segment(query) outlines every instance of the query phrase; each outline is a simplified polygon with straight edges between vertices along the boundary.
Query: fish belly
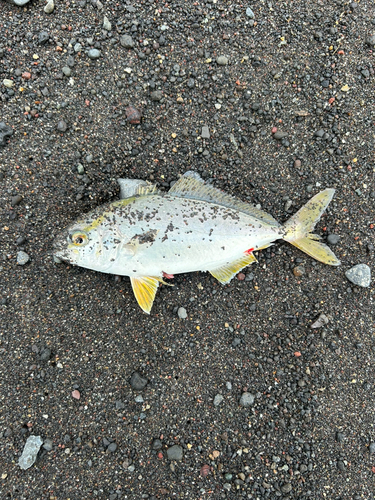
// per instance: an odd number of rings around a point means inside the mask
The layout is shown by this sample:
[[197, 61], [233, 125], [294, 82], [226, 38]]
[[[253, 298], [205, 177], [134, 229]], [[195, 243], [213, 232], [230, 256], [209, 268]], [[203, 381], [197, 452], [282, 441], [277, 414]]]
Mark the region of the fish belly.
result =
[[267, 246], [280, 237], [281, 228], [266, 223], [244, 213], [209, 202], [193, 200], [165, 195], [161, 196], [156, 195], [137, 199], [131, 204], [122, 209], [116, 217], [120, 230], [133, 238], [148, 233], [156, 234], [155, 240], [143, 244], [139, 244], [133, 256], [121, 262], [121, 258], [117, 259], [110, 272], [132, 276], [160, 276], [164, 273], [175, 274], [197, 271], [210, 271], [239, 259], [247, 251]]

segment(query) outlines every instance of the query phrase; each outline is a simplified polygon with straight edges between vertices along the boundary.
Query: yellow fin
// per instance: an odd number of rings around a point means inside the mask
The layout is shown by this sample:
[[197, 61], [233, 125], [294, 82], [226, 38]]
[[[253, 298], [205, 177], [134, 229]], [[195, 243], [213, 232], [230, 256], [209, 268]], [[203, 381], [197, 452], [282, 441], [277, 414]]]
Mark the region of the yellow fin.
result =
[[130, 277], [132, 288], [137, 301], [142, 310], [148, 314], [150, 313], [156, 293], [158, 289], [158, 282], [168, 285], [170, 284], [164, 282], [161, 278], [157, 277], [152, 277], [142, 276], [140, 277]]
[[253, 254], [251, 253], [240, 258], [226, 265], [220, 267], [216, 269], [208, 271], [221, 283], [225, 284], [229, 282], [235, 275], [245, 267], [257, 261]]
[[327, 265], [336, 266], [340, 265], [340, 262], [335, 255], [328, 246], [322, 243], [310, 238], [310, 234], [308, 237], [301, 238], [295, 241], [290, 242], [295, 246], [315, 259]]

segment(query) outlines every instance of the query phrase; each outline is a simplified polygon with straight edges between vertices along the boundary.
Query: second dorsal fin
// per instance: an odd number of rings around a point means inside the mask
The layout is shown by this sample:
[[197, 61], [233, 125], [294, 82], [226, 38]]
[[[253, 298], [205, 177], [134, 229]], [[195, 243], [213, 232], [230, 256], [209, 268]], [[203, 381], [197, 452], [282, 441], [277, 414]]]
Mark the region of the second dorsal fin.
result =
[[245, 213], [255, 218], [273, 226], [280, 226], [280, 224], [269, 214], [249, 204], [236, 199], [236, 198], [223, 192], [216, 188], [206, 184], [204, 182], [196, 172], [188, 171], [173, 185], [168, 194], [179, 197], [184, 198], [205, 201], [237, 210]]

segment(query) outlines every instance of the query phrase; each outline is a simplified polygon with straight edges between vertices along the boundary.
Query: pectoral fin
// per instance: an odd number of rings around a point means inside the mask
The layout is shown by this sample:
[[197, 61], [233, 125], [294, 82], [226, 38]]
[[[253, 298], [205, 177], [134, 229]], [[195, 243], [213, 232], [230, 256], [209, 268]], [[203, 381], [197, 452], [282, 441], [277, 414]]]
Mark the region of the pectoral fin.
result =
[[220, 283], [225, 284], [229, 282], [235, 275], [245, 267], [251, 264], [257, 260], [252, 253], [249, 254], [234, 261], [226, 265], [220, 267], [216, 269], [209, 271]]
[[130, 277], [131, 282], [133, 291], [137, 301], [142, 310], [148, 314], [150, 313], [156, 293], [158, 289], [159, 282], [166, 284], [161, 278], [157, 277], [151, 277], [143, 276], [141, 277]]

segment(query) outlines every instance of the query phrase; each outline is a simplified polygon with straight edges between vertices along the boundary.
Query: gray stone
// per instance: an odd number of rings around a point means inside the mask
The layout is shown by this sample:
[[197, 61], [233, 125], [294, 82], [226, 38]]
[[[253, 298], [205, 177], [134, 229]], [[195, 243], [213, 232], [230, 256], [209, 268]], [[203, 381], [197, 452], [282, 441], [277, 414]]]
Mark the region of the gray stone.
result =
[[129, 49], [134, 47], [134, 42], [131, 36], [129, 35], [122, 35], [120, 39], [120, 44], [124, 47]]
[[57, 125], [57, 130], [60, 132], [65, 132], [67, 129], [67, 124], [64, 120], [60, 120]]
[[281, 487], [281, 491], [284, 493], [288, 493], [292, 490], [292, 486], [291, 483], [286, 483], [282, 486]]
[[23, 199], [24, 198], [20, 195], [16, 195], [11, 198], [11, 206], [13, 206], [13, 207], [18, 205]]
[[48, 438], [47, 438], [44, 440], [43, 447], [46, 451], [51, 451], [53, 448], [53, 443], [52, 439]]
[[163, 98], [163, 94], [162, 91], [158, 90], [151, 92], [151, 100], [155, 101], [159, 101]]
[[26, 442], [21, 456], [18, 463], [21, 469], [25, 470], [31, 467], [35, 463], [37, 455], [43, 443], [42, 437], [38, 436], [34, 436], [32, 435], [28, 437]]
[[338, 243], [340, 239], [340, 236], [336, 234], [329, 234], [327, 238], [327, 242], [331, 245], [334, 245]]
[[111, 442], [113, 443], [110, 443], [107, 449], [109, 452], [113, 452], [116, 451], [117, 447], [117, 444], [115, 442]]
[[310, 328], [314, 329], [319, 328], [329, 323], [329, 319], [328, 318], [325, 314], [321, 313], [317, 320], [312, 324], [311, 324]]
[[253, 405], [255, 399], [253, 395], [247, 392], [244, 392], [241, 397], [240, 400], [240, 405], [244, 407], [248, 407], [252, 405]]
[[210, 138], [210, 134], [209, 127], [207, 126], [203, 126], [202, 128], [201, 137], [205, 139], [209, 139]]
[[246, 14], [250, 19], [254, 19], [255, 16], [254, 13], [250, 7], [249, 6], [246, 10]]
[[161, 449], [162, 447], [162, 443], [160, 439], [156, 438], [155, 440], [154, 438], [152, 445], [152, 449], [156, 451]]
[[372, 442], [369, 447], [369, 450], [370, 454], [374, 454], [375, 452], [375, 442]]
[[42, 45], [46, 44], [49, 40], [49, 33], [46, 31], [41, 31], [38, 36], [38, 42], [41, 46]]
[[103, 29], [105, 29], [107, 31], [111, 31], [112, 26], [109, 20], [106, 16], [104, 16], [103, 23]]
[[167, 455], [168, 459], [172, 461], [173, 460], [179, 461], [182, 460], [183, 456], [183, 450], [181, 446], [177, 445], [173, 445], [173, 446], [167, 449]]
[[370, 267], [365, 264], [357, 264], [346, 272], [345, 274], [348, 280], [354, 284], [361, 287], [369, 287], [371, 282], [371, 271]]
[[30, 258], [28, 254], [27, 253], [23, 251], [19, 251], [17, 254], [17, 264], [20, 265], [25, 265], [28, 261], [29, 263]]
[[325, 132], [323, 131], [325, 130], [321, 129], [317, 131], [313, 134], [317, 137], [321, 138], [323, 137]]
[[62, 69], [63, 74], [68, 77], [71, 76], [71, 72], [72, 72], [70, 67], [66, 66], [65, 65]]
[[44, 9], [43, 9], [45, 13], [50, 14], [53, 12], [55, 5], [53, 0], [49, 0], [47, 4], [45, 5]]
[[138, 372], [134, 372], [131, 377], [130, 382], [131, 387], [135, 390], [139, 391], [144, 389], [146, 387], [147, 383], [148, 382], [146, 378], [142, 377]]
[[135, 397], [135, 402], [139, 403], [143, 403], [144, 402], [144, 398], [140, 395], [139, 395]]
[[94, 60], [98, 59], [101, 55], [101, 51], [97, 49], [93, 48], [89, 50], [87, 54], [90, 59]]
[[371, 35], [366, 39], [366, 43], [370, 46], [375, 46], [375, 34], [374, 34], [372, 35]]
[[187, 312], [185, 308], [181, 307], [179, 308], [177, 313], [179, 318], [182, 319], [186, 319], [187, 317]]
[[213, 402], [215, 406], [219, 406], [220, 404], [224, 399], [224, 398], [221, 394], [217, 394], [215, 397]]
[[82, 49], [82, 45], [80, 43], [76, 43], [74, 46], [74, 50], [76, 53], [81, 51]]
[[17, 6], [23, 6], [27, 4], [30, 0], [12, 0], [11, 3], [13, 3]]
[[275, 135], [274, 133], [274, 137], [276, 140], [280, 140], [284, 138], [288, 135], [286, 132], [278, 131], [276, 131]]
[[218, 65], [223, 65], [223, 66], [228, 64], [228, 58], [225, 56], [218, 56], [216, 60], [216, 61]]
[[83, 175], [85, 171], [83, 165], [80, 163], [78, 163], [77, 166], [77, 171], [79, 175]]
[[13, 134], [13, 130], [12, 128], [5, 124], [5, 122], [0, 122], [0, 146], [5, 146], [6, 144], [6, 139], [12, 135]]

